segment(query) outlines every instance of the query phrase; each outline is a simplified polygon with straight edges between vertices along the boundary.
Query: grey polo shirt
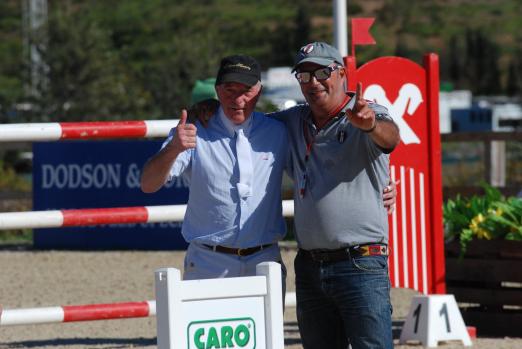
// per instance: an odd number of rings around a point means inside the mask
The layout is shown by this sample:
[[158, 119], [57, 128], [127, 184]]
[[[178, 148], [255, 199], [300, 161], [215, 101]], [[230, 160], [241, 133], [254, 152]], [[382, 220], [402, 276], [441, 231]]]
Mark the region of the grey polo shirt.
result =
[[[319, 131], [312, 122], [310, 109], [307, 104], [299, 106], [269, 115], [286, 123], [289, 136], [290, 152], [287, 168], [289, 175], [294, 179], [295, 229], [299, 247], [307, 250], [314, 249], [335, 249], [365, 243], [388, 243], [388, 220], [382, 197], [383, 189], [389, 182], [389, 156], [386, 151], [373, 142], [370, 136], [352, 125], [342, 112]], [[391, 120], [386, 108], [373, 103], [369, 106], [375, 111], [377, 118]], [[306, 157], [308, 144], [313, 144], [307, 160]], [[344, 109], [351, 108], [354, 102], [353, 98]]]

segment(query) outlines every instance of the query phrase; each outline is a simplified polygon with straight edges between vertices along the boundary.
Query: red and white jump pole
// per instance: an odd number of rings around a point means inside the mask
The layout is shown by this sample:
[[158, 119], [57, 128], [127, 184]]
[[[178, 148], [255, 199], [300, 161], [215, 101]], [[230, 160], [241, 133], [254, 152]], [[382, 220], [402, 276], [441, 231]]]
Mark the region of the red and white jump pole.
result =
[[148, 301], [119, 303], [64, 306], [34, 308], [4, 309], [0, 314], [0, 326], [6, 326], [36, 324], [103, 320], [146, 317], [156, 316], [156, 303], [153, 299]]
[[167, 136], [170, 130], [178, 124], [178, 120], [171, 119], [171, 120], [118, 121], [86, 122], [39, 123], [30, 123], [6, 124], [0, 125], [0, 142], [48, 141], [83, 139], [136, 138], [161, 137]]
[[[186, 205], [164, 205], [156, 206], [126, 207], [17, 212], [0, 213], [0, 230], [15, 229], [64, 227], [108, 224], [147, 223], [171, 221], [182, 221], [186, 210]], [[166, 137], [171, 128], [177, 126], [178, 120], [155, 120], [149, 121], [89, 122], [12, 124], [0, 125], [0, 142], [33, 141], [54, 141], [72, 139], [142, 138], [149, 137]], [[103, 320], [156, 316], [156, 301], [150, 300], [141, 302], [61, 306], [34, 308], [4, 309], [0, 308], [0, 326], [24, 325], [35, 324]], [[293, 200], [286, 200], [282, 202], [284, 217], [293, 216], [294, 208]], [[286, 293], [285, 305], [290, 307], [296, 304], [295, 292]]]
[[[105, 320], [147, 317], [156, 316], [156, 300], [146, 300], [148, 301], [105, 304], [75, 305], [32, 308], [5, 309], [0, 311], [0, 326], [8, 326], [55, 323]], [[296, 303], [296, 297], [295, 292], [287, 292], [285, 298], [285, 307], [295, 307]]]
[[[53, 228], [77, 226], [87, 226], [109, 224], [148, 223], [175, 221], [182, 221], [184, 217], [186, 209], [186, 205], [160, 205], [156, 206], [125, 207], [115, 208], [104, 208], [60, 210], [17, 212], [0, 213], [0, 230], [17, 229], [48, 228]], [[294, 207], [293, 200], [284, 200], [282, 203], [284, 217], [293, 217]]]

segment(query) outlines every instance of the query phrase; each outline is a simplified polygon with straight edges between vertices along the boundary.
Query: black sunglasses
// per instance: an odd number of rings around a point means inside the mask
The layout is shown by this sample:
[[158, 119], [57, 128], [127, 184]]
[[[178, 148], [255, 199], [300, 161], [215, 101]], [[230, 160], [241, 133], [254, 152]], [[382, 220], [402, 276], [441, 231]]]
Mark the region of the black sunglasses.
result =
[[309, 71], [300, 71], [295, 73], [295, 76], [299, 83], [303, 84], [311, 82], [312, 74], [318, 81], [327, 79], [331, 77], [332, 72], [342, 67], [338, 65], [335, 66], [331, 66], [320, 68], [316, 70], [311, 72]]

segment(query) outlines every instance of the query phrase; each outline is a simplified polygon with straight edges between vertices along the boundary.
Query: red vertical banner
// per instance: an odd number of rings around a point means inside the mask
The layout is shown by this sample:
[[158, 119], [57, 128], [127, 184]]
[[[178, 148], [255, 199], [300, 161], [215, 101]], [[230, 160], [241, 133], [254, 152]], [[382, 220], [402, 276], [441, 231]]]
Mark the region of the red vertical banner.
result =
[[398, 189], [397, 208], [389, 220], [389, 231], [391, 252], [390, 259], [390, 279], [393, 287], [411, 288], [423, 293], [444, 293], [444, 253], [442, 223], [442, 191], [440, 167], [440, 138], [438, 126], [438, 61], [436, 55], [430, 55], [425, 60], [426, 68], [406, 59], [398, 57], [384, 57], [373, 60], [362, 66], [350, 77], [362, 82], [364, 97], [387, 107], [390, 114], [400, 128], [401, 142], [391, 156], [390, 177], [401, 181]]

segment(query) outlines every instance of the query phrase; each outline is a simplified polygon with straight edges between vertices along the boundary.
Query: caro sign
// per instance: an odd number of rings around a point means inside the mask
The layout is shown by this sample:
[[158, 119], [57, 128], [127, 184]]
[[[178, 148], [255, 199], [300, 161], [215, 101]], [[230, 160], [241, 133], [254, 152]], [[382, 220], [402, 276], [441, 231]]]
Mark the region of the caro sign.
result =
[[191, 322], [188, 327], [188, 349], [194, 349], [231, 348], [256, 349], [256, 338], [255, 323], [253, 319], [249, 318], [239, 318], [237, 319], [226, 319], [199, 321]]
[[274, 262], [266, 262], [256, 265], [256, 276], [194, 280], [181, 280], [181, 272], [173, 268], [163, 268], [155, 271], [158, 349], [210, 349], [225, 348], [248, 349], [260, 348], [267, 349], [280, 349], [284, 347], [283, 313], [281, 273], [281, 265]]

